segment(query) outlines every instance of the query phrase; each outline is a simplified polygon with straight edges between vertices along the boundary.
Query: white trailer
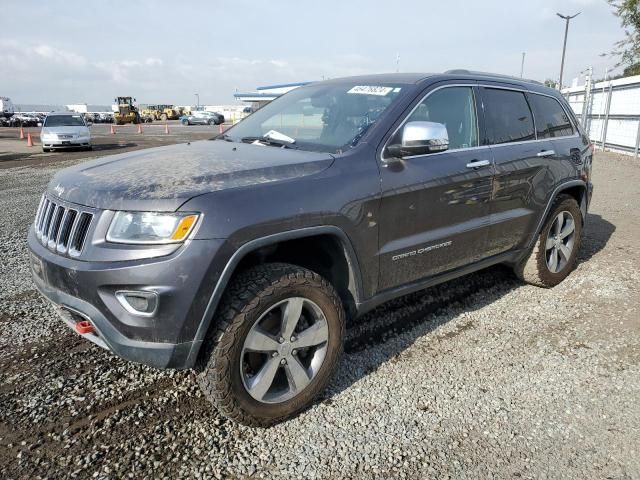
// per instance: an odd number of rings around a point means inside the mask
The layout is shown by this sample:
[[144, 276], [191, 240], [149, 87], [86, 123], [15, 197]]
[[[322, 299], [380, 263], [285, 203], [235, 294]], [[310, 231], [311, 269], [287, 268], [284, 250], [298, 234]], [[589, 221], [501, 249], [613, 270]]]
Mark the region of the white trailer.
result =
[[0, 96], [0, 116], [5, 117], [3, 118], [8, 118], [12, 117], [15, 111], [14, 106], [9, 97], [4, 97]]

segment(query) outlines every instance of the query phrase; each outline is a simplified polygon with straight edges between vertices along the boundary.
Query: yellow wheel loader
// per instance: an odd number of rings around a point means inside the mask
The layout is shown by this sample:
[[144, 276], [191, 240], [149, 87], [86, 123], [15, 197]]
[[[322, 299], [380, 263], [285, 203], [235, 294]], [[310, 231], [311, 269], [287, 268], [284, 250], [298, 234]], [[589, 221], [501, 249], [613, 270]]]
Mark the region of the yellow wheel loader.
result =
[[114, 124], [121, 125], [128, 123], [139, 124], [141, 120], [140, 114], [136, 106], [134, 106], [135, 98], [129, 97], [118, 97], [115, 99], [118, 109], [114, 114]]

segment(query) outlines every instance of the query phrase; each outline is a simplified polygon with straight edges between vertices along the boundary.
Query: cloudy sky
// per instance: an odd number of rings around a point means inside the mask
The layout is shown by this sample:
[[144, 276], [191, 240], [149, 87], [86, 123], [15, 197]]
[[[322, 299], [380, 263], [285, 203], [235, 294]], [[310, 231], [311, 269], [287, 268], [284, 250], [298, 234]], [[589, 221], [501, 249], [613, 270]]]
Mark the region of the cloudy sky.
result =
[[135, 0], [84, 1], [70, 0], [2, 0], [2, 29], [0, 33], [0, 95], [10, 96], [15, 103], [76, 103], [109, 104], [116, 95], [133, 95], [142, 103], [195, 104], [194, 92], [199, 92], [201, 104], [234, 103], [234, 91], [250, 91], [257, 86], [359, 74], [395, 71], [398, 53], [400, 71], [440, 72], [454, 67], [519, 75], [522, 51], [526, 51], [525, 76], [541, 80], [558, 77], [564, 24], [554, 13], [583, 13], [571, 22], [565, 70], [566, 84], [591, 64], [598, 79], [616, 60], [599, 56], [624, 35], [606, 0], [494, 0], [474, 1], [396, 0], [389, 2], [366, 0], [215, 1]]

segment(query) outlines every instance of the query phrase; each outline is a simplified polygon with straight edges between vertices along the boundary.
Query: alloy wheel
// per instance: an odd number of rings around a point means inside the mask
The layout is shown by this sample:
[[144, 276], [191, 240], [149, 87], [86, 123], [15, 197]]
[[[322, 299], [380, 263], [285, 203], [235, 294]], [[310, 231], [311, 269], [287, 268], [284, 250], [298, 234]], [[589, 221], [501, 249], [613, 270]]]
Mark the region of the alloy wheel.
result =
[[318, 305], [308, 299], [301, 297], [291, 297], [277, 303], [271, 307], [254, 323], [246, 337], [243, 346], [240, 365], [242, 381], [246, 390], [254, 399], [264, 403], [281, 403], [294, 397], [307, 387], [320, 371], [326, 355], [329, 336], [327, 319]]
[[573, 215], [567, 211], [561, 211], [554, 220], [548, 233], [545, 245], [545, 253], [547, 266], [550, 272], [557, 273], [564, 269], [568, 263], [572, 253], [575, 241], [575, 221]]

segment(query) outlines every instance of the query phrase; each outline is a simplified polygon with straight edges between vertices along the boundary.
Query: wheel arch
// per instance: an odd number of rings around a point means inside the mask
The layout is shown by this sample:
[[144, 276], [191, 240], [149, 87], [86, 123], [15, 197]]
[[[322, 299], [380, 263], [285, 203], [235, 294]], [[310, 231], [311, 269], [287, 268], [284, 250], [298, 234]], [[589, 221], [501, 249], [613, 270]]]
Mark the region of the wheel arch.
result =
[[[344, 303], [345, 309], [348, 313], [355, 313], [356, 304], [363, 298], [360, 266], [351, 242], [343, 230], [335, 226], [326, 225], [283, 232], [249, 241], [236, 250], [225, 266], [210, 297], [196, 332], [186, 363], [187, 368], [195, 365], [199, 352], [216, 313], [221, 299], [230, 281], [235, 274], [250, 267], [263, 263], [280, 261], [297, 265], [311, 270], [325, 277], [336, 289]], [[311, 256], [305, 248], [316, 248]], [[346, 274], [346, 278], [341, 275]]]
[[587, 186], [585, 182], [581, 180], [572, 180], [558, 185], [550, 196], [542, 215], [541, 215], [534, 233], [527, 246], [527, 249], [531, 248], [541, 231], [552, 206], [558, 196], [563, 194], [568, 195], [576, 199], [581, 211], [583, 225], [586, 219], [587, 209]]

